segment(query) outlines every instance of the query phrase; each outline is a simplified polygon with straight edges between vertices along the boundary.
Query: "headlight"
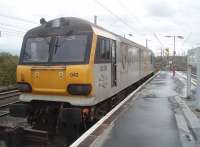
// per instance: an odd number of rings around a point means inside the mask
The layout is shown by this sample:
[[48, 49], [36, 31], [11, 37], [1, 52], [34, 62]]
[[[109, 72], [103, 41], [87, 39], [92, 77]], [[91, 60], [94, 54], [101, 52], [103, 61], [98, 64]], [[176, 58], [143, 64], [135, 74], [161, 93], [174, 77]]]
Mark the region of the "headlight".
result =
[[31, 92], [32, 90], [31, 86], [29, 85], [31, 84], [25, 83], [18, 83], [18, 89], [23, 92]]
[[73, 95], [86, 95], [90, 94], [91, 90], [92, 90], [92, 86], [89, 84], [70, 84], [68, 87], [68, 92]]

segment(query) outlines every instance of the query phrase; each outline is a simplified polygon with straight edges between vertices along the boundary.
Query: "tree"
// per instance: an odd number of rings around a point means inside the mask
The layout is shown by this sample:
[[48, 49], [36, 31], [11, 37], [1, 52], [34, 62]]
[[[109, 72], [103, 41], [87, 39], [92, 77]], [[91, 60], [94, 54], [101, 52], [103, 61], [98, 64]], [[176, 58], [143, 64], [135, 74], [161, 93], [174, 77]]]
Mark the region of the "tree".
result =
[[13, 85], [16, 84], [16, 69], [18, 62], [19, 59], [18, 56], [14, 56], [9, 53], [3, 52], [1, 53], [0, 54], [0, 87], [5, 86]]

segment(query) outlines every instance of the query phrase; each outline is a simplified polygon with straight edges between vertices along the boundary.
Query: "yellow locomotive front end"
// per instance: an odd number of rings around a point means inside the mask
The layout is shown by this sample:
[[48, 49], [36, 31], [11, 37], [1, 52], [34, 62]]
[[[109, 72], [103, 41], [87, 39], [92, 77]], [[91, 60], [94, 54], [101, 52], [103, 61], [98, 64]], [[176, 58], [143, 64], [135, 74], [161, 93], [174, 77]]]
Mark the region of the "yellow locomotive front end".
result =
[[[21, 52], [20, 58], [20, 62], [17, 68], [17, 78], [18, 86], [21, 91], [25, 93], [26, 97], [21, 96], [22, 100], [26, 101], [37, 100], [37, 98], [33, 99], [34, 95], [41, 95], [45, 96], [49, 95], [49, 99], [43, 99], [46, 100], [55, 101], [50, 97], [53, 95], [63, 96], [63, 101], [67, 101], [69, 95], [70, 99], [73, 96], [85, 96], [92, 97], [92, 89], [93, 77], [92, 70], [94, 62], [94, 55], [96, 44], [96, 37], [91, 28], [87, 28], [89, 30], [83, 30], [84, 28], [83, 24], [77, 24], [71, 25], [69, 23], [67, 27], [68, 33], [63, 33], [67, 30], [60, 27], [55, 27], [53, 22], [51, 22], [51, 31], [43, 33], [43, 35], [39, 34], [44, 30], [44, 28], [40, 28], [40, 31], [34, 30], [28, 32], [24, 39]], [[45, 26], [45, 31], [49, 27]], [[73, 25], [80, 25], [76, 26]]]
[[73, 130], [74, 125], [79, 126], [85, 126], [86, 122], [92, 121], [93, 114], [92, 109], [94, 98], [93, 82], [94, 80], [93, 75], [94, 57], [97, 37], [93, 31], [90, 23], [81, 19], [73, 18], [60, 18], [47, 22], [43, 20], [42, 25], [27, 32], [24, 38], [21, 51], [19, 64], [17, 68], [17, 78], [18, 88], [22, 93], [20, 96], [21, 103], [13, 104], [10, 108], [10, 115], [18, 117], [26, 117], [29, 124], [31, 124], [34, 129], [44, 130], [48, 131], [51, 136], [62, 132], [62, 128], [70, 124], [73, 125], [69, 128]]
[[19, 88], [21, 91], [34, 94], [56, 95], [66, 95], [64, 96], [73, 95], [90, 95], [92, 92], [92, 80], [93, 80], [91, 72], [91, 65], [71, 65], [65, 66], [61, 65], [55, 66], [47, 66], [19, 65], [17, 68], [17, 80]]

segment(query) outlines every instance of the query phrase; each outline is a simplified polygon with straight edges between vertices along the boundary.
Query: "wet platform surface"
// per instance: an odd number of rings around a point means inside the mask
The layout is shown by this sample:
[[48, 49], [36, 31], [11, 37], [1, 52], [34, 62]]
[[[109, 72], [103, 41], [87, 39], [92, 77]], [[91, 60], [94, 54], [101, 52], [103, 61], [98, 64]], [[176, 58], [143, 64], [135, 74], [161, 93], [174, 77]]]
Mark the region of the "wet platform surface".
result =
[[172, 106], [169, 100], [172, 97], [179, 95], [179, 86], [177, 82], [175, 82], [169, 72], [162, 72], [157, 76], [139, 92], [136, 99], [129, 102], [129, 103], [133, 103], [129, 107], [123, 114], [119, 116], [117, 120], [115, 121], [104, 130], [102, 134], [100, 134], [90, 146], [94, 146], [96, 147], [100, 146], [105, 147], [180, 147], [181, 145], [177, 128], [176, 123], [175, 117], [173, 111]]

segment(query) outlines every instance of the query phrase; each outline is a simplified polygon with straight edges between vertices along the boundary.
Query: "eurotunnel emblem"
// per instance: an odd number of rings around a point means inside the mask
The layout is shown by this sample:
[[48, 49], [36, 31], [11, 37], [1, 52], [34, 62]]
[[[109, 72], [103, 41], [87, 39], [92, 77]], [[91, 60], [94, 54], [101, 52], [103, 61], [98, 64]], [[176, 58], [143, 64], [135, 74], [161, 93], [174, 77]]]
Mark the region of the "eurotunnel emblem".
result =
[[63, 73], [62, 71], [58, 73], [59, 77], [59, 79], [63, 79], [64, 77], [64, 71]]
[[34, 72], [34, 78], [37, 78], [35, 79], [39, 78], [39, 72]]

